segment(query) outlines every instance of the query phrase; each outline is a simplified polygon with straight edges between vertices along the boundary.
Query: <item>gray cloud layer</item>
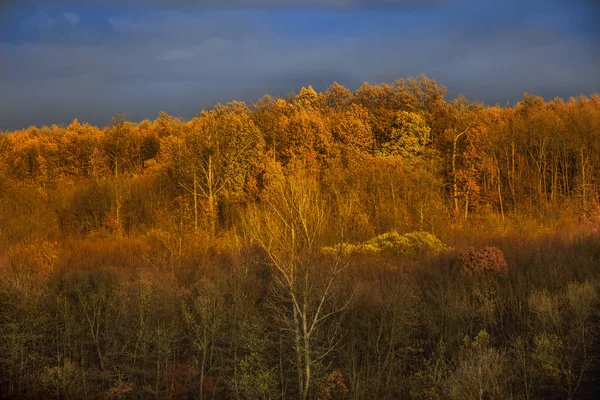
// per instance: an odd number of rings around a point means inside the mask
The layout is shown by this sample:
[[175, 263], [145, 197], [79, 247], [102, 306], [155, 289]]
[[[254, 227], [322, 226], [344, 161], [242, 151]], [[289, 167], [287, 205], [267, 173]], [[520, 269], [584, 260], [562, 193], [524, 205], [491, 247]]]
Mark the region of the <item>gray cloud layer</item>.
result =
[[[170, 8], [183, 6], [220, 7], [281, 7], [285, 8], [292, 7], [329, 7], [333, 8], [362, 7], [375, 7], [390, 6], [395, 7], [399, 6], [404, 7], [427, 7], [444, 3], [446, 0], [103, 0], [102, 4], [133, 5], [150, 5]], [[36, 0], [5, 0], [5, 3], [36, 4], [44, 3], [53, 4], [72, 4], [73, 0], [56, 0], [52, 1]], [[93, 4], [98, 4], [98, 0], [79, 0], [78, 5]]]
[[[34, 124], [67, 123], [74, 118], [98, 124], [106, 124], [114, 114], [123, 112], [131, 119], [154, 117], [162, 109], [173, 115], [190, 116], [211, 103], [236, 99], [253, 101], [266, 93], [282, 95], [310, 84], [322, 90], [335, 80], [354, 89], [364, 81], [375, 83], [425, 73], [449, 87], [451, 96], [461, 91], [474, 98], [493, 103], [516, 99], [525, 91], [552, 97], [600, 91], [600, 60], [596, 44], [578, 37], [566, 37], [550, 27], [522, 24], [488, 35], [473, 35], [471, 31], [449, 30], [440, 19], [439, 27], [417, 32], [401, 29], [386, 36], [348, 33], [301, 37], [287, 35], [266, 26], [262, 20], [239, 13], [216, 11], [192, 15], [171, 10], [149, 13], [132, 18], [113, 16], [106, 20], [112, 31], [109, 35], [94, 32], [74, 13], [37, 17], [36, 22], [47, 31], [46, 39], [33, 43], [0, 43], [0, 54], [11, 55], [0, 60], [0, 129], [12, 129]], [[52, 39], [53, 32], [60, 32], [59, 40]]]

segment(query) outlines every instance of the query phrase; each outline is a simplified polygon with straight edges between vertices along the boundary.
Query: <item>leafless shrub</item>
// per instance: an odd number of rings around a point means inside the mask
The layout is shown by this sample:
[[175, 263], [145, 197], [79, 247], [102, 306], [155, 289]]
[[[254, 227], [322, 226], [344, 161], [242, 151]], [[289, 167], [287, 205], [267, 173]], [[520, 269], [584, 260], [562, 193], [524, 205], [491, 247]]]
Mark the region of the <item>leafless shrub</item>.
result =
[[503, 353], [491, 346], [489, 334], [484, 329], [472, 340], [466, 339], [459, 355], [457, 368], [448, 383], [448, 391], [451, 398], [464, 400], [471, 399], [496, 399], [507, 398], [506, 383], [508, 376], [507, 362]]

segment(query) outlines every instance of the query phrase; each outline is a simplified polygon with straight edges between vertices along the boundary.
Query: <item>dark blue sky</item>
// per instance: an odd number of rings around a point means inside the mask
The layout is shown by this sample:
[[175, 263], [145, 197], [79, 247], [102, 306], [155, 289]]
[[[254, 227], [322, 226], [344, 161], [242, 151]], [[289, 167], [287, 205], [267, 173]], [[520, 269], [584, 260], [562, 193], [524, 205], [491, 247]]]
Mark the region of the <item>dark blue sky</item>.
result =
[[173, 115], [190, 117], [209, 104], [234, 100], [254, 101], [264, 94], [283, 95], [311, 84], [321, 91], [336, 80], [354, 90], [363, 82], [380, 83], [425, 73], [450, 89], [448, 98], [464, 92], [469, 98], [494, 103], [516, 102], [525, 91], [549, 98], [600, 92], [600, 56], [599, 1], [588, 0], [287, 0], [284, 7], [277, 0], [182, 0], [64, 1], [4, 0], [0, 6], [0, 129], [13, 129], [35, 124], [69, 123], [73, 118], [104, 125], [117, 113], [124, 113], [130, 119], [154, 118], [161, 109]]

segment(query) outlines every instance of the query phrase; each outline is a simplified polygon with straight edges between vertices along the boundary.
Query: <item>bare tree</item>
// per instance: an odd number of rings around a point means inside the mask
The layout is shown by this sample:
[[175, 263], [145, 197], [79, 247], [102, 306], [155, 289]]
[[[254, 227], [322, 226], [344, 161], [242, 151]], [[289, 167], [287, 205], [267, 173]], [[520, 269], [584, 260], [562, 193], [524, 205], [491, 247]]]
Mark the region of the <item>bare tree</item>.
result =
[[341, 276], [348, 264], [339, 257], [327, 258], [321, 254], [320, 247], [326, 215], [325, 205], [320, 198], [316, 181], [301, 175], [283, 176], [280, 171], [275, 177], [263, 204], [251, 210], [244, 222], [245, 234], [266, 252], [272, 269], [273, 289], [271, 293], [271, 300], [276, 318], [291, 337], [297, 376], [299, 398], [307, 399], [311, 390], [314, 368], [317, 363], [322, 363], [335, 347], [340, 337], [339, 324], [331, 320], [342, 315], [350, 300], [341, 298], [336, 289]]

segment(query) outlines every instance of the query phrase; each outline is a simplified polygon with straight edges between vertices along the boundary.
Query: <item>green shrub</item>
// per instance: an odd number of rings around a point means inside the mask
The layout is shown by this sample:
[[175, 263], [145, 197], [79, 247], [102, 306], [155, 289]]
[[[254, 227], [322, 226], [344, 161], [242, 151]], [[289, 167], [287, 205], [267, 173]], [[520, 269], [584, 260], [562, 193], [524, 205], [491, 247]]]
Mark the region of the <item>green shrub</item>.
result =
[[347, 255], [368, 254], [372, 255], [385, 254], [392, 254], [415, 255], [429, 253], [436, 253], [449, 248], [432, 234], [427, 232], [415, 232], [407, 233], [402, 235], [395, 231], [384, 233], [364, 242], [356, 244], [341, 243], [337, 245], [325, 247], [321, 250], [326, 254], [340, 254]]

